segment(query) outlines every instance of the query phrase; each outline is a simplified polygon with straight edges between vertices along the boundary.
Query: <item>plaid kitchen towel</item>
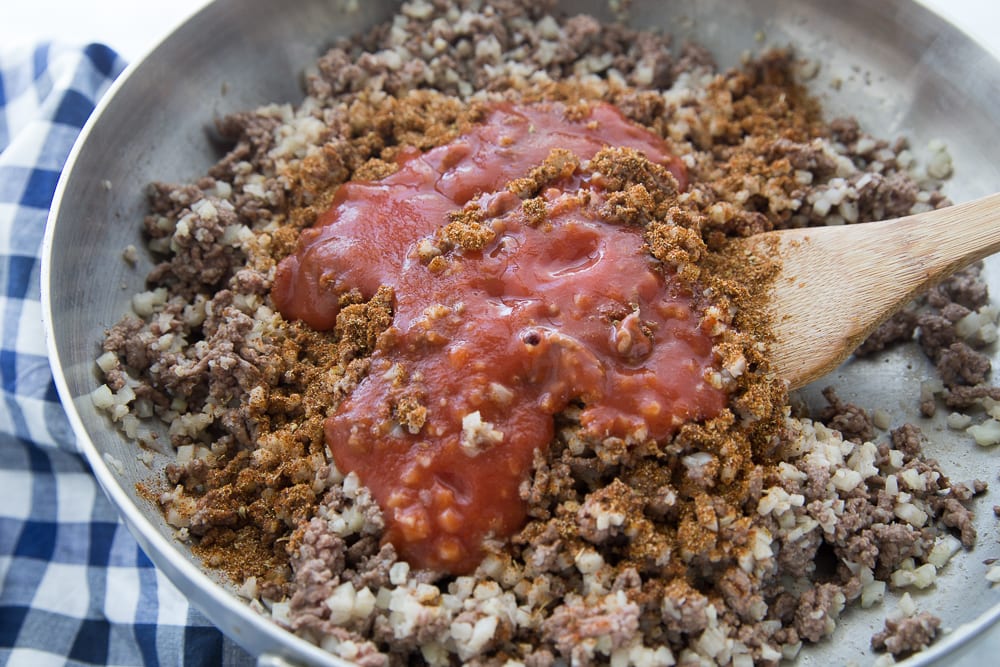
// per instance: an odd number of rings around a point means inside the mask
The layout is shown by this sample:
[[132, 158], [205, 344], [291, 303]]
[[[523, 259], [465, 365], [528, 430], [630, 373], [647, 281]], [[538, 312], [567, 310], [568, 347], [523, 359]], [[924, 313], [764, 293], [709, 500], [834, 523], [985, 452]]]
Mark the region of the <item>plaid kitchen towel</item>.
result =
[[58, 177], [72, 145], [98, 99], [124, 67], [115, 52], [101, 45], [72, 48], [45, 44], [30, 49], [0, 50], [0, 334], [0, 609], [0, 665], [252, 665], [254, 660], [218, 632], [155, 568], [124, 527], [75, 448], [73, 434], [57, 398], [46, 355], [40, 305], [39, 256], [44, 227]]

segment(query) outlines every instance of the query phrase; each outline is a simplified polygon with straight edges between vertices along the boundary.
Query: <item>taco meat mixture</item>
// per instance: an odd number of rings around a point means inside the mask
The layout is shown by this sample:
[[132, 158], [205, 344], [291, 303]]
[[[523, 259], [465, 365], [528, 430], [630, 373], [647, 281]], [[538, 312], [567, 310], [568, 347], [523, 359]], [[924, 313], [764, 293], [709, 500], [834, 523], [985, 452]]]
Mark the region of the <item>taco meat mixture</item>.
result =
[[[878, 408], [846, 403], [829, 387], [821, 414], [805, 414], [768, 367], [764, 295], [779, 258], [738, 256], [729, 241], [772, 229], [878, 220], [948, 205], [939, 188], [951, 165], [943, 146], [922, 166], [904, 140], [877, 140], [850, 119], [827, 119], [804, 85], [817, 66], [786, 51], [767, 51], [723, 72], [703, 48], [586, 15], [557, 16], [548, 1], [411, 1], [390, 22], [334, 46], [305, 74], [306, 100], [235, 114], [217, 122], [227, 151], [205, 176], [189, 184], [152, 183], [145, 229], [154, 266], [130, 313], [108, 331], [98, 363], [104, 383], [93, 395], [153, 467], [155, 450], [171, 460], [141, 488], [206, 566], [226, 573], [251, 605], [300, 636], [361, 665], [775, 665], [832, 634], [844, 609], [880, 605], [887, 589], [926, 589], [954, 554], [977, 543], [971, 508], [985, 482], [953, 479], [922, 451], [924, 434]], [[950, 410], [949, 426], [1000, 439], [970, 414], [1000, 407], [984, 348], [995, 340], [997, 313], [974, 266], [923, 296], [872, 335], [857, 354], [875, 355], [895, 344], [918, 344], [939, 372], [921, 393], [921, 411]], [[941, 633], [940, 620], [906, 601], [872, 640], [872, 648], [900, 659], [927, 646]]]

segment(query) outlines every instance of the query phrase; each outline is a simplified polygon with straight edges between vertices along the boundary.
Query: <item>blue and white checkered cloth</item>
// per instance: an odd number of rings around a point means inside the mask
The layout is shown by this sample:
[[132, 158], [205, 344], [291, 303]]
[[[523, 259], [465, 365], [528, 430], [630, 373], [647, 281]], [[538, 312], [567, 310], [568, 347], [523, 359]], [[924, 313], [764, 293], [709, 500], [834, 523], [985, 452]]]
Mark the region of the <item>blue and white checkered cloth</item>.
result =
[[35, 48], [0, 51], [0, 384], [0, 665], [36, 667], [50, 665], [250, 665], [254, 661], [216, 629], [156, 569], [123, 526], [76, 449], [73, 434], [56, 395], [46, 354], [40, 306], [39, 255], [43, 231], [56, 182], [74, 141], [100, 97], [125, 65], [113, 51], [99, 44], [78, 48], [42, 45]]

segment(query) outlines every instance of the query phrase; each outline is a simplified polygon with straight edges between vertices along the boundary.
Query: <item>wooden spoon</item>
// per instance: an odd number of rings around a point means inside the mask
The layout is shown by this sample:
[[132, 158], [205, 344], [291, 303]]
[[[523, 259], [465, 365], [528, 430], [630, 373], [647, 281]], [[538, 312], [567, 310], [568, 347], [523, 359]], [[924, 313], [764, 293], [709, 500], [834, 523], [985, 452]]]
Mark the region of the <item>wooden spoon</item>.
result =
[[758, 235], [735, 242], [757, 255], [778, 253], [781, 264], [780, 273], [772, 285], [768, 308], [773, 318], [772, 369], [795, 389], [833, 370], [857, 348], [873, 330], [920, 293], [968, 265], [1000, 250], [1000, 193], [971, 202], [891, 220], [853, 225], [783, 230]]

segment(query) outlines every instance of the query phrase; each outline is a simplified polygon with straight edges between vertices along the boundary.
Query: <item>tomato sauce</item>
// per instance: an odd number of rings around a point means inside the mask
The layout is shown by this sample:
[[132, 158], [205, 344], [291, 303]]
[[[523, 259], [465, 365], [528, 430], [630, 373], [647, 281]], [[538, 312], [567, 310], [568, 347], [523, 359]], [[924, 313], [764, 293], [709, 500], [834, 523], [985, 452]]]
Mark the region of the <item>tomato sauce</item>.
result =
[[[330, 209], [302, 237], [298, 251], [279, 264], [272, 295], [281, 313], [323, 330], [335, 326], [340, 296], [354, 288], [370, 298], [381, 284], [395, 289], [393, 325], [380, 336], [368, 374], [325, 423], [327, 444], [340, 471], [355, 471], [383, 509], [388, 538], [411, 565], [458, 573], [472, 571], [481, 559], [484, 539], [509, 537], [522, 526], [527, 508], [518, 490], [529, 477], [536, 450], [544, 452], [554, 435], [554, 415], [578, 404], [580, 423], [589, 435], [637, 440], [668, 438], [683, 422], [715, 416], [725, 404], [725, 394], [704, 381], [713, 364], [712, 341], [701, 329], [687, 289], [665, 275], [645, 249], [640, 230], [600, 219], [600, 184], [583, 169], [543, 191], [547, 214], [543, 225], [527, 217], [516, 194], [501, 188], [543, 161], [554, 148], [570, 150], [584, 162], [606, 145], [632, 147], [666, 166], [683, 181], [683, 168], [658, 137], [630, 123], [609, 105], [593, 105], [587, 117], [569, 122], [558, 105], [496, 106], [481, 125], [451, 143], [421, 155], [407, 154], [396, 173], [378, 182], [352, 182], [341, 186]], [[418, 249], [467, 202], [475, 201], [492, 236], [479, 251], [453, 247], [429, 265]], [[418, 408], [416, 420], [403, 417], [403, 404]]]

